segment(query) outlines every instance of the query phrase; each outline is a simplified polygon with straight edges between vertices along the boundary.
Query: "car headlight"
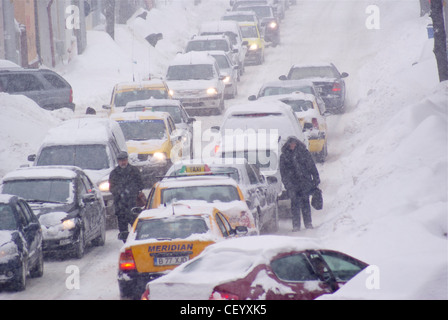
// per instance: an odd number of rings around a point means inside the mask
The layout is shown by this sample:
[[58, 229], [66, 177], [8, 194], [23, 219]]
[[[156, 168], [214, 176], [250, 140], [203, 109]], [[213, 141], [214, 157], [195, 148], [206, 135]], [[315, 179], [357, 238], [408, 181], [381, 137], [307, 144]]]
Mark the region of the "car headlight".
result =
[[226, 83], [230, 83], [230, 76], [225, 76], [225, 77], [222, 81], [224, 82], [222, 83], [228, 84]]
[[252, 50], [253, 51], [258, 49], [258, 45], [255, 43], [253, 44], [251, 44], [249, 48], [249, 50]]
[[168, 93], [171, 97], [174, 96], [174, 92], [171, 88], [169, 91], [168, 89]]
[[17, 245], [13, 242], [9, 242], [0, 247], [0, 259], [1, 259], [5, 257], [9, 257], [17, 255], [19, 253], [18, 250]]
[[109, 192], [110, 188], [108, 187], [110, 187], [109, 182], [108, 180], [101, 182], [98, 187], [101, 192]]
[[207, 92], [208, 95], [216, 95], [218, 93], [216, 88], [211, 87], [213, 88], [208, 88], [206, 92]]
[[162, 152], [155, 152], [152, 158], [153, 159], [158, 161], [162, 161], [166, 160], [166, 154]]
[[269, 23], [269, 28], [273, 29], [277, 28], [277, 23], [274, 21]]
[[64, 220], [62, 222], [62, 230], [71, 230], [75, 228], [76, 226], [76, 219], [74, 218], [70, 219]]

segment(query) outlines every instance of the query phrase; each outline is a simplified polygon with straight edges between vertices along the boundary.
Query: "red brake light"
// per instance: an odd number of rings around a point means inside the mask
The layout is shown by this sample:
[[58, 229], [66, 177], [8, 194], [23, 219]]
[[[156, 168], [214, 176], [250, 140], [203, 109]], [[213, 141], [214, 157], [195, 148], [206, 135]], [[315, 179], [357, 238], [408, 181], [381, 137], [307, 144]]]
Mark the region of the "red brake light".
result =
[[332, 89], [333, 92], [338, 92], [342, 90], [341, 84], [337, 82], [335, 82]]
[[318, 129], [319, 129], [319, 126], [317, 118], [312, 118], [312, 122], [313, 128]]
[[142, 300], [149, 300], [149, 290], [150, 289], [146, 288], [145, 292], [142, 294], [141, 299]]
[[135, 270], [136, 268], [135, 261], [131, 249], [126, 249], [124, 253], [123, 251], [120, 255], [119, 262], [119, 269], [123, 271]]
[[69, 103], [72, 103], [73, 101], [73, 92], [72, 87], [70, 90]]
[[228, 293], [222, 292], [215, 290], [214, 290], [211, 295], [210, 294], [209, 300], [239, 300], [239, 298], [237, 295]]

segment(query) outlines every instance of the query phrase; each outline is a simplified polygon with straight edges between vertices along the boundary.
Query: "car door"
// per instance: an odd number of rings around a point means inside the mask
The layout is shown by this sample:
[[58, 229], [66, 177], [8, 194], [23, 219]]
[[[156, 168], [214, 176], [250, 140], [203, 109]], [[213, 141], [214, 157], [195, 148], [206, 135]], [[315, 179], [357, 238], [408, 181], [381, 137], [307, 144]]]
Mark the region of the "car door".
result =
[[89, 191], [79, 175], [78, 175], [76, 179], [76, 201], [78, 205], [79, 213], [79, 218], [82, 219], [84, 228], [84, 238], [86, 242], [90, 241], [94, 237], [95, 233], [95, 223], [94, 219], [95, 213], [95, 209], [94, 202], [91, 195], [89, 195]]
[[369, 265], [350, 256], [340, 252], [329, 250], [319, 250], [318, 252], [329, 267], [334, 275], [335, 279], [339, 286], [343, 285], [351, 279], [368, 266]]
[[28, 246], [29, 261], [31, 266], [39, 257], [39, 254], [41, 249], [42, 241], [42, 232], [41, 227], [37, 218], [32, 211], [32, 210], [26, 202], [20, 199], [17, 204], [17, 208], [23, 228], [23, 233]]
[[87, 194], [84, 198], [84, 202], [90, 212], [87, 214], [91, 217], [92, 233], [93, 233], [92, 238], [101, 233], [101, 228], [105, 221], [105, 210], [104, 203], [102, 199], [102, 196], [87, 176], [81, 173], [80, 178], [85, 187], [85, 190], [87, 190]]
[[[332, 293], [333, 289], [320, 275], [318, 269], [317, 261], [310, 259], [308, 252], [292, 252], [279, 255], [272, 259], [269, 267], [272, 272], [268, 273], [277, 283], [271, 284], [265, 294], [267, 300], [312, 300], [324, 294]], [[282, 287], [282, 291], [277, 289]], [[321, 271], [325, 270], [325, 266]]]

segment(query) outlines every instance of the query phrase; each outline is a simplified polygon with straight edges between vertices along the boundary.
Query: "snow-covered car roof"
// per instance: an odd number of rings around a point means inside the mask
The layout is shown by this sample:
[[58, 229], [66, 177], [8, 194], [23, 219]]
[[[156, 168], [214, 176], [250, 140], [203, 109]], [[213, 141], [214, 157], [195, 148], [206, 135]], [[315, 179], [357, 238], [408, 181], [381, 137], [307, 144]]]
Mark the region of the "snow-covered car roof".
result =
[[200, 27], [200, 34], [209, 33], [207, 32], [213, 33], [222, 32], [220, 33], [229, 32], [233, 32], [237, 35], [239, 33], [238, 29], [239, 29], [238, 23], [235, 21], [217, 20], [219, 21], [210, 21], [202, 23]]
[[167, 188], [193, 186], [216, 185], [231, 185], [236, 187], [238, 186], [237, 182], [233, 179], [228, 177], [222, 176], [210, 176], [203, 175], [199, 176], [193, 176], [171, 177], [166, 177], [161, 181], [159, 182], [160, 188]]
[[145, 210], [139, 215], [139, 219], [158, 218], [165, 218], [174, 216], [178, 217], [180, 216], [203, 215], [212, 215], [215, 209], [213, 206], [209, 206], [205, 205], [204, 206], [190, 205], [185, 202], [177, 202], [179, 203], [174, 203], [166, 206], [162, 206], [157, 208]]
[[284, 102], [273, 100], [275, 101], [255, 101], [247, 103], [244, 103], [232, 106], [227, 109], [225, 113], [224, 118], [226, 118], [230, 116], [239, 114], [244, 115], [242, 114], [261, 113], [265, 112], [274, 113], [280, 113], [291, 112], [291, 107], [283, 103]]
[[140, 112], [127, 112], [111, 114], [109, 119], [116, 121], [127, 121], [136, 120], [155, 119], [166, 119], [171, 116], [170, 115], [169, 113], [165, 112], [151, 111], [153, 112], [138, 111]]
[[166, 85], [163, 79], [152, 79], [150, 80], [145, 80], [137, 82], [122, 82], [115, 85], [116, 90], [122, 90], [140, 88], [164, 87]]
[[286, 87], [303, 86], [307, 85], [314, 86], [314, 84], [311, 80], [307, 79], [303, 79], [299, 80], [281, 80], [271, 81], [267, 82], [262, 85], [262, 88], [269, 87]]
[[125, 111], [128, 107], [130, 108], [138, 106], [152, 107], [155, 106], [180, 106], [181, 104], [182, 103], [178, 100], [172, 99], [158, 99], [150, 98], [150, 99], [134, 101], [128, 102], [125, 108]]
[[5, 182], [14, 180], [45, 179], [71, 179], [76, 177], [76, 171], [81, 171], [82, 169], [72, 166], [34, 166], [32, 167], [20, 168], [14, 171], [8, 173], [3, 177], [2, 181]]
[[206, 52], [198, 51], [192, 51], [190, 52], [176, 55], [176, 56], [172, 61], [169, 66], [182, 65], [206, 64], [214, 64], [215, 60], [211, 55]]

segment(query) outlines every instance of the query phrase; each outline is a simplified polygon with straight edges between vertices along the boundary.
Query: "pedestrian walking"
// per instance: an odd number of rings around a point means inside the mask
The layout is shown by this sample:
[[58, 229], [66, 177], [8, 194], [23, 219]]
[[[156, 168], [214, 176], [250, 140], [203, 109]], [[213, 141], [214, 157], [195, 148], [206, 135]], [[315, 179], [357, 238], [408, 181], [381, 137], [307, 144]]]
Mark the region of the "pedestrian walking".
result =
[[128, 225], [134, 222], [135, 218], [131, 212], [131, 208], [136, 207], [137, 199], [144, 188], [141, 174], [139, 170], [128, 162], [128, 155], [126, 152], [122, 152], [117, 156], [118, 165], [110, 174], [109, 180], [110, 190], [113, 196], [114, 200], [115, 214], [117, 217], [119, 233], [119, 239], [125, 241], [128, 233]]
[[280, 170], [282, 181], [287, 191], [288, 196], [291, 200], [291, 208], [293, 231], [299, 231], [301, 226], [301, 216], [303, 219], [304, 224], [307, 229], [313, 228], [311, 216], [310, 195], [320, 182], [319, 174], [311, 154], [303, 143], [295, 137], [289, 137], [281, 150], [280, 163]]

